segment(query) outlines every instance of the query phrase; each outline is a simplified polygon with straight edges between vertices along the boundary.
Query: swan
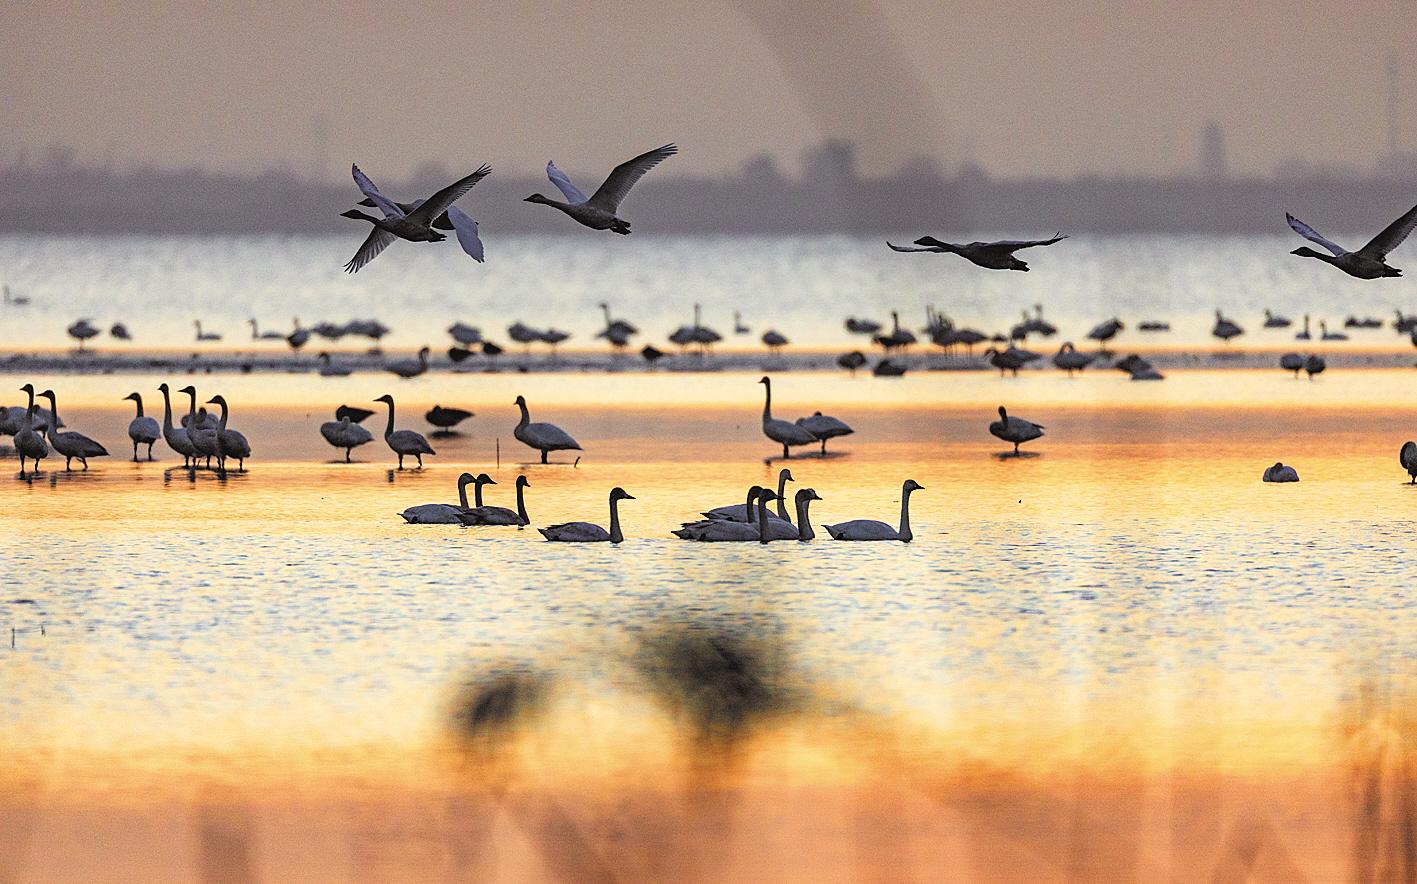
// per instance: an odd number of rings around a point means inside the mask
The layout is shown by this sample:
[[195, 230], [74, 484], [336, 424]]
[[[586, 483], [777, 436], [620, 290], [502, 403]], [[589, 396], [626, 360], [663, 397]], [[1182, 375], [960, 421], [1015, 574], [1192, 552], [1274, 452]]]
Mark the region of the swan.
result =
[[1066, 371], [1070, 377], [1077, 371], [1083, 370], [1095, 360], [1095, 354], [1085, 354], [1076, 350], [1072, 342], [1064, 342], [1052, 360], [1056, 367]]
[[300, 326], [299, 318], [293, 319], [293, 329], [291, 333], [286, 336], [286, 340], [291, 349], [297, 351], [301, 349], [309, 340], [311, 336], [311, 331]]
[[[26, 422], [27, 414], [27, 408], [20, 406], [0, 407], [0, 435], [15, 435]], [[29, 417], [29, 423], [36, 432], [42, 432], [47, 429], [49, 414], [48, 410], [42, 407], [36, 407], [33, 415]], [[57, 425], [61, 428], [65, 426], [64, 422], [56, 417]]]
[[78, 349], [82, 352], [86, 340], [100, 335], [100, 330], [92, 325], [87, 318], [82, 318], [67, 327], [66, 331], [69, 336], [75, 338], [79, 343]]
[[228, 404], [222, 395], [218, 395], [209, 400], [207, 404], [214, 404], [219, 406], [220, 412], [217, 429], [220, 446], [223, 458], [236, 458], [238, 462], [238, 472], [244, 472], [244, 460], [251, 456], [251, 449], [248, 441], [242, 433], [228, 428]]
[[1408, 473], [1411, 479], [1410, 484], [1417, 484], [1417, 442], [1407, 441], [1401, 448], [1399, 454], [1399, 462]]
[[[24, 476], [25, 459], [34, 460], [33, 472], [39, 472], [39, 461], [48, 456], [49, 448], [44, 439], [34, 428], [36, 413], [35, 396], [33, 386], [27, 382], [20, 390], [28, 395], [28, 403], [26, 409], [26, 417], [20, 424], [14, 436], [15, 447], [20, 458], [20, 476]], [[51, 409], [49, 421], [55, 420]]]
[[627, 321], [612, 318], [607, 302], [600, 302], [599, 306], [603, 312], [605, 323], [604, 329], [598, 333], [596, 337], [607, 339], [615, 349], [622, 349], [628, 344], [629, 338], [639, 334], [638, 328]]
[[664, 352], [651, 345], [645, 345], [640, 352], [641, 357], [647, 362], [652, 370], [655, 363], [666, 355]]
[[1262, 482], [1273, 483], [1290, 483], [1300, 481], [1296, 470], [1291, 466], [1287, 466], [1277, 461], [1273, 466], [1266, 469], [1262, 477]]
[[447, 333], [458, 343], [466, 347], [481, 343], [483, 339], [479, 328], [471, 326], [460, 321], [455, 323], [447, 329]]
[[530, 422], [528, 407], [524, 396], [518, 395], [515, 402], [520, 411], [520, 419], [513, 431], [514, 437], [529, 447], [540, 451], [542, 464], [547, 464], [549, 451], [570, 450], [583, 450], [580, 444], [568, 433], [556, 425], [542, 422]]
[[1303, 356], [1297, 353], [1291, 352], [1282, 355], [1280, 359], [1280, 367], [1285, 370], [1292, 371], [1296, 380], [1300, 370], [1304, 368], [1305, 361]]
[[338, 342], [348, 332], [345, 326], [326, 321], [317, 324], [310, 330], [315, 334], [328, 340]]
[[833, 416], [823, 415], [821, 411], [817, 411], [811, 416], [796, 419], [796, 424], [809, 432], [821, 442], [821, 454], [826, 455], [826, 443], [828, 439], [853, 434], [854, 430], [848, 424]]
[[1290, 319], [1280, 316], [1274, 315], [1270, 309], [1266, 308], [1264, 312], [1265, 319], [1263, 327], [1268, 328], [1287, 328], [1292, 324]]
[[1321, 330], [1320, 340], [1329, 341], [1338, 341], [1349, 340], [1349, 335], [1339, 332], [1329, 332], [1326, 325], [1326, 321], [1320, 321], [1319, 325]]
[[459, 502], [457, 505], [440, 503], [430, 503], [407, 508], [399, 514], [409, 524], [462, 524], [461, 516], [472, 510], [468, 504], [466, 486], [471, 483], [476, 483], [476, 506], [482, 506], [481, 489], [483, 483], [492, 481], [484, 474], [475, 478], [471, 473], [465, 472], [459, 476], [457, 484]]
[[344, 377], [352, 374], [352, 368], [334, 363], [331, 356], [328, 352], [322, 352], [316, 355], [322, 366], [317, 370], [319, 375], [325, 377]]
[[1100, 346], [1100, 350], [1103, 354], [1107, 354], [1107, 343], [1121, 331], [1125, 330], [1125, 326], [1119, 319], [1114, 317], [1095, 326], [1088, 333], [1086, 338], [1098, 341]]
[[1069, 237], [1059, 233], [1050, 239], [1025, 241], [972, 242], [967, 244], [947, 243], [930, 236], [921, 237], [913, 242], [918, 248], [895, 245], [887, 241], [887, 245], [895, 252], [924, 252], [956, 254], [985, 269], [1028, 271], [1029, 265], [1015, 257], [1014, 252], [1027, 248], [1051, 245]]
[[845, 321], [845, 327], [848, 332], [853, 334], [874, 335], [878, 334], [883, 327], [881, 323], [872, 320], [856, 317], [848, 317]]
[[136, 416], [129, 424], [127, 431], [129, 436], [133, 443], [133, 462], [139, 462], [138, 450], [139, 444], [145, 444], [149, 447], [147, 460], [153, 461], [152, 446], [161, 437], [161, 428], [154, 418], [145, 416], [142, 398], [139, 393], [133, 392], [123, 399], [134, 401], [136, 405]]
[[[753, 486], [748, 492], [748, 500], [744, 503], [717, 507], [701, 514], [707, 519], [743, 522], [750, 522], [756, 512], [754, 503], [762, 486]], [[778, 501], [777, 518], [786, 521], [790, 521], [783, 503], [786, 483], [794, 480], [790, 470], [784, 467], [779, 473], [776, 496]]]
[[912, 479], [907, 479], [902, 487], [900, 526], [896, 529], [881, 521], [860, 519], [832, 525], [823, 525], [834, 540], [859, 541], [873, 541], [896, 540], [907, 543], [913, 539], [909, 522], [909, 502], [911, 493], [924, 488]]
[[904, 375], [907, 370], [907, 366], [903, 364], [894, 362], [888, 358], [882, 358], [872, 369], [873, 376], [880, 377], [899, 377]]
[[1285, 213], [1290, 228], [1303, 237], [1321, 246], [1333, 255], [1326, 255], [1306, 247], [1296, 249], [1290, 254], [1318, 259], [1334, 266], [1351, 276], [1361, 279], [1402, 276], [1402, 271], [1385, 264], [1386, 256], [1403, 242], [1417, 226], [1417, 206], [1414, 206], [1357, 251], [1349, 252], [1324, 237], [1291, 214]]
[[413, 242], [441, 242], [447, 237], [433, 228], [433, 223], [446, 212], [464, 252], [477, 261], [484, 261], [483, 247], [478, 235], [478, 224], [472, 218], [454, 207], [454, 203], [491, 172], [491, 167], [485, 164], [472, 173], [437, 192], [426, 200], [417, 203], [407, 212], [381, 194], [373, 183], [356, 165], [352, 165], [352, 175], [361, 192], [381, 210], [384, 218], [378, 218], [355, 209], [341, 213], [342, 217], [366, 221], [373, 226], [368, 236], [344, 269], [350, 273], [358, 272], [398, 238]]
[[131, 341], [132, 337], [125, 324], [120, 322], [112, 325], [109, 330], [110, 336], [118, 340]]
[[631, 189], [647, 172], [678, 151], [677, 145], [670, 143], [640, 155], [617, 166], [593, 195], [587, 198], [552, 162], [548, 162], [546, 170], [549, 179], [561, 192], [567, 202], [550, 199], [537, 192], [526, 198], [526, 202], [548, 205], [558, 209], [582, 225], [597, 230], [612, 230], [618, 234], [627, 235], [632, 232], [630, 223], [617, 217], [619, 207]]
[[529, 353], [531, 344], [542, 340], [543, 332], [539, 329], [528, 326], [519, 320], [507, 328], [508, 335], [514, 342], [522, 344], [524, 348], [524, 352]]
[[883, 335], [879, 334], [874, 335], [872, 340], [889, 352], [896, 349], [903, 349], [916, 343], [917, 339], [915, 335], [907, 329], [902, 328], [899, 321], [898, 311], [892, 311], [893, 328], [891, 333]]
[[734, 335], [748, 335], [752, 330], [742, 320], [740, 311], [735, 310], [733, 313], [734, 327]]
[[1414, 331], [1417, 331], [1417, 315], [1405, 315], [1399, 310], [1395, 310], [1394, 328], [1400, 334], [1409, 334]]
[[681, 326], [668, 336], [669, 342], [683, 349], [694, 343], [696, 339], [696, 334], [700, 321], [700, 305], [696, 303], [694, 307], [694, 324]]
[[1163, 332], [1170, 331], [1170, 326], [1169, 322], [1157, 320], [1150, 320], [1139, 323], [1138, 330], [1145, 332]]
[[821, 500], [821, 498], [813, 488], [805, 488], [797, 492], [794, 500], [797, 519], [797, 535], [795, 539], [801, 542], [809, 542], [815, 539], [815, 533], [812, 528], [809, 515], [809, 506], [811, 501]]
[[1326, 370], [1326, 362], [1323, 357], [1315, 354], [1311, 354], [1306, 358], [1304, 368], [1310, 380], [1316, 375], [1321, 373]]
[[423, 468], [422, 458], [423, 454], [437, 455], [423, 435], [410, 430], [395, 430], [395, 405], [393, 397], [386, 394], [373, 401], [385, 403], [388, 408], [388, 420], [384, 434], [384, 438], [389, 447], [398, 455], [398, 469], [403, 470], [403, 461], [406, 456], [413, 456], [417, 458], [419, 469]]
[[692, 342], [699, 344], [701, 352], [706, 352], [710, 346], [722, 340], [722, 335], [713, 329], [701, 324], [700, 318], [701, 310], [699, 304], [694, 304], [695, 321], [692, 330]]
[[778, 353], [782, 348], [790, 343], [789, 339], [775, 330], [770, 330], [762, 334], [761, 339], [764, 345], [773, 353]]
[[217, 429], [217, 421], [215, 417], [206, 410], [204, 405], [198, 407], [195, 417], [189, 414], [181, 416], [180, 420], [181, 426], [185, 429], [190, 429], [195, 419], [195, 426], [199, 428], [210, 429]]
[[55, 452], [66, 457], [66, 472], [70, 471], [72, 460], [76, 458], [80, 460], [85, 471], [89, 469], [88, 458], [108, 456], [107, 450], [95, 440], [76, 432], [69, 431], [61, 432], [56, 424], [57, 405], [55, 395], [52, 390], [45, 390], [37, 395], [49, 400], [50, 417], [47, 432], [48, 442]]
[[196, 389], [190, 385], [177, 392], [189, 395], [189, 419], [186, 425], [188, 438], [197, 455], [205, 458], [208, 469], [212, 458], [216, 458], [219, 472], [225, 473], [225, 456], [222, 450], [218, 428], [202, 418], [208, 417], [204, 409], [200, 416], [196, 411]]
[[283, 340], [286, 336], [278, 332], [274, 331], [260, 332], [257, 320], [255, 318], [251, 318], [246, 321], [251, 326], [251, 336], [252, 340]]
[[[768, 490], [755, 485], [749, 492], [750, 499], [756, 502], [756, 523], [711, 519], [686, 524], [670, 532], [679, 539], [701, 542], [749, 542], [754, 541], [767, 542], [775, 534], [784, 531], [797, 534], [790, 524], [770, 518], [766, 504], [779, 496]], [[782, 527], [773, 529], [774, 522]]]
[[1024, 316], [1024, 326], [1029, 333], [1035, 333], [1045, 337], [1051, 337], [1057, 333], [1057, 327], [1043, 319], [1043, 308], [1041, 304], [1034, 304], [1035, 315], [1030, 318], [1026, 312]]
[[213, 342], [222, 340], [222, 334], [211, 332], [204, 332], [200, 321], [194, 321], [194, 325], [196, 330], [196, 335], [195, 340], [199, 342]]
[[1161, 380], [1165, 377], [1146, 360], [1133, 353], [1118, 362], [1113, 367], [1128, 373], [1131, 380], [1137, 381]]
[[424, 374], [428, 369], [428, 359], [430, 352], [430, 348], [426, 346], [419, 350], [416, 359], [396, 360], [385, 365], [385, 370], [395, 374], [402, 378], [409, 379]]
[[[525, 507], [524, 490], [531, 487], [526, 475], [519, 475], [515, 483], [516, 495], [516, 510], [500, 506], [480, 504], [462, 515], [461, 520], [465, 525], [490, 526], [529, 526], [529, 518]], [[485, 484], [497, 484], [488, 478]]]
[[163, 436], [169, 447], [184, 457], [184, 467], [195, 466], [196, 448], [192, 445], [187, 429], [180, 427], [174, 427], [172, 420], [172, 412], [170, 400], [170, 393], [168, 385], [164, 382], [157, 388], [163, 397], [164, 405]]
[[449, 433], [458, 424], [474, 416], [473, 412], [457, 408], [446, 408], [436, 404], [425, 414], [425, 418], [429, 424], [439, 428], [440, 432]]
[[549, 345], [554, 356], [558, 345], [571, 337], [571, 333], [551, 328], [549, 328], [539, 333], [539, 340]]
[[1243, 329], [1237, 324], [1223, 316], [1220, 310], [1215, 311], [1216, 320], [1212, 330], [1212, 335], [1223, 340], [1227, 343], [1232, 339], [1243, 334]]
[[624, 541], [619, 522], [618, 503], [622, 500], [636, 499], [619, 487], [615, 487], [609, 494], [610, 527], [608, 532], [600, 526], [593, 523], [581, 521], [558, 524], [538, 529], [548, 542], [608, 542], [618, 544]]
[[847, 369], [853, 376], [857, 370], [866, 364], [867, 360], [866, 356], [860, 351], [851, 351], [837, 356], [836, 362], [839, 367]]
[[1021, 418], [1008, 416], [1005, 407], [1001, 406], [997, 409], [1001, 420], [991, 422], [988, 428], [990, 433], [998, 438], [1014, 445], [1014, 454], [1019, 455], [1019, 447], [1022, 443], [1042, 437], [1044, 433], [1044, 426]]
[[987, 350], [981, 355], [999, 370], [1002, 378], [1006, 370], [1011, 371], [1016, 378], [1020, 368], [1029, 362], [1042, 358], [1038, 353], [1011, 346], [1007, 350], [1001, 351], [992, 347]]
[[369, 417], [373, 415], [374, 411], [344, 404], [337, 408], [334, 414], [336, 421], [346, 416], [355, 424], [361, 424]]
[[1303, 317], [1303, 330], [1295, 334], [1295, 340], [1311, 340], [1310, 325], [1310, 316], [1306, 313]]
[[373, 437], [369, 430], [352, 421], [348, 415], [340, 415], [337, 420], [321, 423], [320, 432], [324, 439], [333, 447], [346, 449], [346, 463], [351, 463], [351, 449], [372, 441]]
[[769, 439], [782, 445], [784, 458], [790, 458], [789, 446], [798, 446], [811, 444], [817, 442], [817, 437], [804, 427], [787, 421], [773, 418], [771, 414], [771, 382], [769, 376], [763, 376], [759, 382], [765, 386], [765, 401], [762, 418], [762, 432]]
[[3, 289], [3, 300], [5, 305], [10, 306], [25, 306], [31, 304], [31, 299], [27, 296], [13, 295], [9, 286], [4, 284]]

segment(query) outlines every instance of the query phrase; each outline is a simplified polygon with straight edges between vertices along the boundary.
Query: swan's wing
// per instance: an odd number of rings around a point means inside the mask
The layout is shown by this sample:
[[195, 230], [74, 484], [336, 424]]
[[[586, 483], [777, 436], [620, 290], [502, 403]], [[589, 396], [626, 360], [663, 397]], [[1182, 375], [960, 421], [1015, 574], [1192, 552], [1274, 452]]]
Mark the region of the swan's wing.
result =
[[1415, 206], [1390, 225], [1359, 250], [1359, 254], [1369, 257], [1381, 259], [1403, 242], [1417, 226], [1417, 206]]
[[491, 166], [484, 164], [475, 171], [432, 195], [407, 216], [410, 221], [425, 226], [431, 226], [433, 220], [444, 213], [451, 205], [491, 172]]
[[921, 247], [899, 246], [887, 241], [886, 243], [891, 250], [898, 252], [906, 253], [927, 252], [938, 252], [942, 250], [936, 247]]
[[473, 218], [455, 207], [451, 206], [447, 209], [448, 217], [453, 226], [460, 244], [465, 253], [478, 262], [484, 262], [484, 248], [479, 236], [479, 225]]
[[[1345, 255], [1346, 251], [1291, 214], [1286, 213], [1286, 218], [1289, 225], [1294, 231], [1310, 241], [1322, 246], [1336, 256]], [[1388, 232], [1384, 231], [1379, 238]]]
[[352, 165], [352, 174], [356, 183], [368, 199], [383, 212], [386, 218], [403, 218], [405, 214], [396, 203], [384, 197], [370, 179], [361, 171], [357, 165]]
[[678, 152], [677, 146], [671, 143], [640, 155], [617, 166], [587, 202], [613, 214], [630, 190], [646, 173], [664, 160]]
[[359, 271], [382, 252], [389, 245], [396, 239], [395, 235], [375, 226], [351, 260], [345, 265], [344, 269], [351, 274]]
[[1046, 246], [1054, 244], [1069, 237], [1058, 232], [1054, 237], [1041, 240], [1018, 241], [1008, 240], [993, 242], [985, 245], [985, 250], [994, 251], [1002, 251], [1008, 253], [1023, 249], [1039, 246]]
[[549, 161], [546, 170], [549, 179], [562, 193], [569, 202], [575, 204], [585, 203], [588, 199], [554, 163]]

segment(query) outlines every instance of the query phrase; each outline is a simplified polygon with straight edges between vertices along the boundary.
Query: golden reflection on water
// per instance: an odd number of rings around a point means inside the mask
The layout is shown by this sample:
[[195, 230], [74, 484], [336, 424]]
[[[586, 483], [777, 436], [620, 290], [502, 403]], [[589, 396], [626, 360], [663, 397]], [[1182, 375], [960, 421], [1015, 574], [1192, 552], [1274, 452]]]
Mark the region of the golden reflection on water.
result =
[[[317, 819], [374, 782], [386, 803], [430, 794], [518, 855], [539, 831], [568, 853], [524, 861], [544, 875], [606, 851], [607, 825], [642, 843], [622, 850], [645, 875], [679, 829], [701, 832], [763, 819], [777, 794], [820, 827], [781, 835], [811, 843], [817, 831], [857, 831], [869, 845], [892, 845], [885, 820], [906, 820], [904, 840], [922, 870], [939, 813], [964, 825], [952, 836], [977, 876], [1026, 843], [1017, 873], [1149, 878], [1201, 842], [1205, 873], [1362, 868], [1355, 855], [1389, 857], [1404, 834], [1405, 757], [1371, 745], [1409, 745], [1400, 691], [1359, 703], [1359, 685], [1390, 682], [1408, 666], [1416, 493], [1395, 459], [1400, 442], [1417, 434], [1407, 372], [1367, 371], [1296, 382], [1277, 372], [1178, 372], [1160, 385], [1117, 380], [918, 375], [896, 383], [818, 375], [779, 376], [774, 411], [788, 418], [820, 408], [854, 424], [857, 434], [830, 443], [843, 457], [793, 459], [794, 488], [816, 487], [813, 523], [898, 516], [900, 482], [915, 477], [914, 544], [686, 545], [667, 531], [703, 508], [740, 501], [746, 484], [775, 482], [774, 448], [760, 436], [757, 376], [476, 376], [419, 380], [201, 377], [203, 398], [222, 391], [255, 451], [248, 474], [187, 473], [161, 445], [159, 464], [124, 462], [125, 393], [156, 388], [158, 377], [36, 378], [59, 392], [62, 416], [115, 452], [86, 474], [48, 468], [34, 480], [5, 479], [6, 560], [0, 600], [17, 645], [0, 651], [6, 690], [0, 739], [15, 809], [54, 801], [131, 803], [138, 818], [197, 781], [237, 792], [205, 794], [195, 827], [213, 854], [257, 863], [245, 842], [272, 838], [243, 816], [310, 788]], [[677, 618], [731, 624], [771, 644], [791, 694], [808, 700], [752, 731], [732, 760], [686, 737], [684, 698], [666, 704], [645, 675], [646, 638]], [[625, 486], [624, 546], [549, 546], [531, 531], [403, 525], [395, 513], [418, 502], [451, 501], [462, 469], [494, 475], [488, 501], [511, 505], [515, 475], [525, 471], [533, 521], [605, 520], [608, 489]], [[466, 436], [437, 440], [428, 470], [399, 472], [379, 439], [344, 465], [316, 432], [338, 403], [365, 403], [389, 389], [400, 399], [400, 426], [425, 428], [420, 413], [435, 401], [474, 409]], [[504, 667], [546, 674], [548, 688], [488, 754], [469, 756], [448, 722], [467, 679]], [[510, 437], [516, 392], [531, 399], [533, 417], [566, 426], [587, 448], [579, 464], [541, 465]], [[1032, 458], [1007, 459], [985, 429], [998, 403], [1049, 428]], [[660, 793], [738, 795], [736, 809], [690, 802], [660, 819], [639, 804]], [[1302, 483], [1263, 486], [1260, 471], [1278, 459], [1297, 466]], [[1347, 833], [1368, 813], [1378, 840], [1353, 847]], [[700, 849], [693, 862], [717, 870], [743, 861]], [[1217, 795], [1228, 809], [1211, 831], [1198, 821]], [[1314, 837], [1296, 847], [1295, 821], [1315, 812]], [[1352, 673], [1354, 656], [1381, 661]], [[1126, 850], [1097, 852], [1109, 836]], [[393, 851], [411, 869], [425, 860]]]

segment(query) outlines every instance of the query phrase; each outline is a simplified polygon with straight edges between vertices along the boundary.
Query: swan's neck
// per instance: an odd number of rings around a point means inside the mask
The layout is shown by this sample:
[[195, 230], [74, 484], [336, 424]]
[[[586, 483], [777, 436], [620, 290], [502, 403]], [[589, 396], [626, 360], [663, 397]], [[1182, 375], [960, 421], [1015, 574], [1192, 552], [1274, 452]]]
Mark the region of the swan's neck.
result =
[[611, 316], [608, 309], [608, 305], [602, 305], [602, 309], [607, 327], [610, 327], [612, 325], [612, 321]]
[[[477, 508], [483, 507], [483, 482], [474, 482], [474, 503]], [[466, 500], [464, 495], [462, 502], [464, 507], [466, 507]]]
[[51, 441], [58, 431], [57, 418], [57, 405], [55, 399], [50, 399], [50, 405], [48, 419], [48, 434]]
[[524, 503], [524, 485], [518, 483], [517, 490], [517, 512], [519, 520], [524, 524], [529, 524], [529, 518]]
[[771, 402], [771, 389], [770, 382], [764, 383], [765, 389], [765, 403], [763, 413], [763, 420], [766, 422], [772, 419], [770, 410]]
[[617, 544], [623, 541], [618, 512], [618, 498], [612, 497], [610, 500], [610, 528], [609, 532], [611, 542]]
[[162, 393], [164, 402], [164, 431], [170, 434], [173, 429], [172, 416], [172, 412], [169, 393], [165, 389]]
[[519, 403], [520, 417], [517, 427], [518, 429], [523, 428], [529, 424], [529, 409], [525, 403]]
[[758, 503], [758, 516], [759, 538], [760, 542], [764, 543], [768, 543], [768, 513], [766, 500], [759, 496]]
[[785, 475], [780, 474], [777, 491], [778, 496], [776, 504], [778, 517], [785, 521], [790, 521], [785, 504], [784, 499], [786, 483], [786, 479]]
[[189, 407], [189, 424], [188, 428], [189, 432], [196, 430], [196, 407], [195, 392], [188, 395], [190, 400]]
[[744, 521], [750, 521], [753, 515], [755, 502], [758, 496], [756, 490], [750, 488], [747, 494], [745, 504], [745, 517]]
[[796, 500], [796, 512], [798, 520], [798, 525], [799, 541], [809, 541], [815, 538], [814, 532], [810, 524], [808, 512], [808, 508], [810, 503], [810, 498], [804, 497]]
[[394, 432], [395, 418], [395, 404], [391, 401], [387, 403], [388, 407], [388, 416], [385, 434], [386, 440]]
[[136, 417], [141, 419], [144, 415], [144, 406], [141, 397], [139, 397], [135, 400], [136, 410]]
[[911, 529], [909, 519], [909, 509], [910, 491], [903, 491], [900, 520], [900, 524], [898, 534], [901, 539], [907, 541], [912, 539]]
[[[459, 482], [458, 491], [460, 506], [463, 510], [468, 510], [468, 501], [466, 491], [466, 482]], [[479, 507], [481, 505], [480, 498], [478, 502]]]
[[219, 432], [225, 432], [227, 428], [228, 416], [228, 406], [224, 401], [220, 403], [220, 415], [218, 423]]

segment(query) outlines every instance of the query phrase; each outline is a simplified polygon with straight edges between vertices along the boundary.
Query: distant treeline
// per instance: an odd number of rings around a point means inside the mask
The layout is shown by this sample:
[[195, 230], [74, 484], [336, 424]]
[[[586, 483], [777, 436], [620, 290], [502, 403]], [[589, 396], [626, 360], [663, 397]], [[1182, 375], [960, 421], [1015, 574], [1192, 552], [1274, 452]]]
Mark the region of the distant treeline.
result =
[[[1285, 180], [1250, 178], [1216, 180], [1081, 177], [1067, 180], [995, 180], [976, 172], [951, 177], [917, 173], [875, 178], [821, 174], [798, 180], [751, 166], [740, 176], [719, 178], [646, 177], [622, 210], [640, 232], [726, 234], [827, 232], [903, 236], [919, 233], [1035, 235], [1061, 230], [1073, 233], [1284, 233], [1284, 211], [1297, 213], [1328, 233], [1374, 232], [1417, 201], [1417, 182], [1358, 179]], [[62, 168], [0, 170], [0, 231], [91, 233], [360, 233], [355, 223], [338, 217], [358, 196], [353, 184], [312, 183], [280, 171], [249, 177], [201, 171], [141, 171], [119, 174], [72, 165]], [[499, 178], [495, 173], [460, 203], [484, 224], [484, 232], [574, 232], [561, 214], [521, 201], [533, 192], [558, 195], [545, 179]], [[404, 200], [425, 196], [449, 179], [379, 183], [385, 192]]]

